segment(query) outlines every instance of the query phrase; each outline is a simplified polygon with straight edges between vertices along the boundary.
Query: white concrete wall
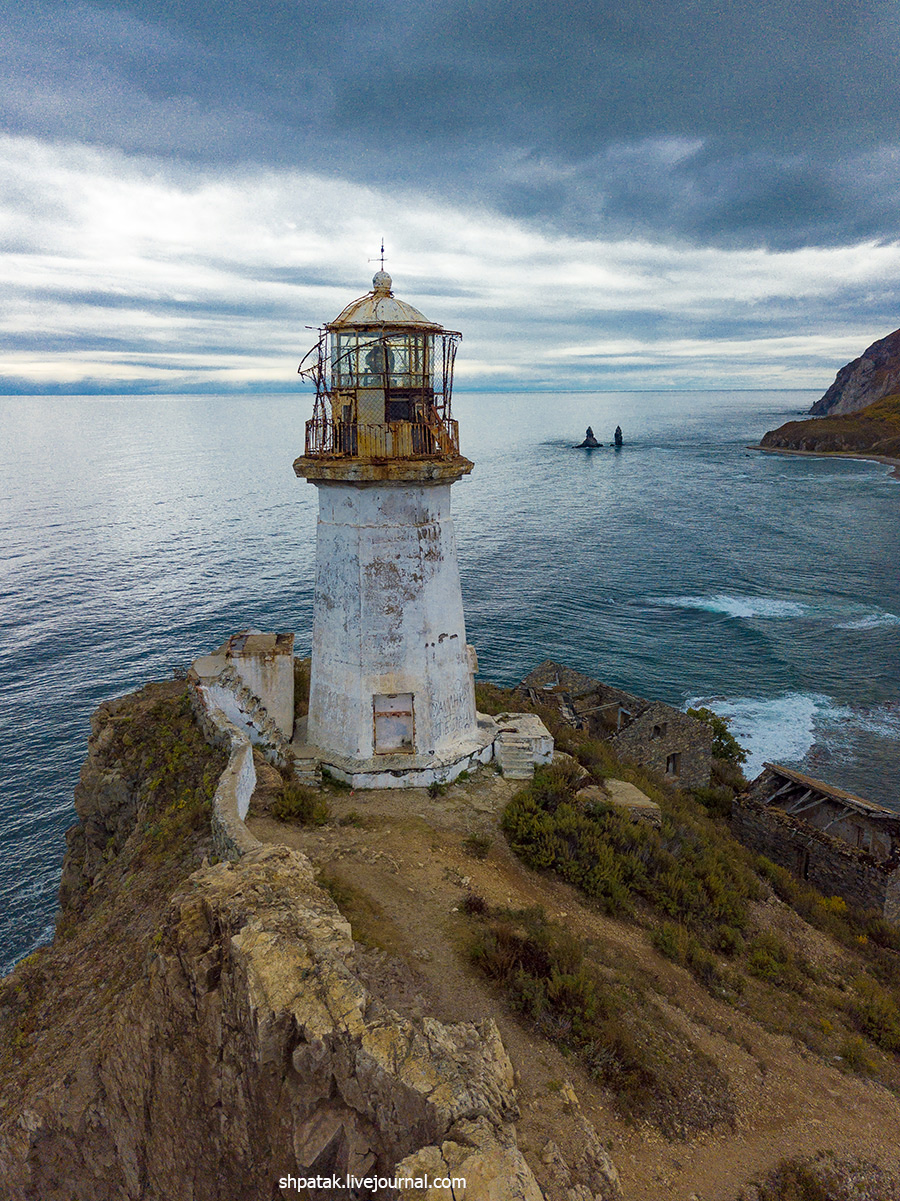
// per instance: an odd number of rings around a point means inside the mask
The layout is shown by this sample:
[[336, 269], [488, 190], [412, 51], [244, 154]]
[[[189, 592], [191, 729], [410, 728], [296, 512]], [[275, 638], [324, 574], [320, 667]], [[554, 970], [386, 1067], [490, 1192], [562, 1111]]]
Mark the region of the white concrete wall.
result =
[[217, 695], [225, 690], [209, 688], [201, 685], [192, 689], [195, 700], [194, 710], [206, 737], [214, 745], [222, 746], [228, 750], [228, 762], [219, 780], [212, 804], [211, 827], [214, 850], [223, 859], [236, 860], [248, 851], [257, 849], [261, 845], [243, 824], [257, 780], [251, 744], [244, 732], [234, 724], [217, 703]]
[[294, 691], [293, 658], [291, 654], [270, 652], [262, 654], [234, 654], [230, 660], [244, 683], [263, 703], [282, 735], [289, 741], [292, 737], [294, 718]]
[[244, 713], [234, 693], [229, 688], [212, 682], [206, 689], [211, 701], [234, 726], [254, 744], [264, 743], [263, 737], [253, 724], [251, 719]]
[[319, 512], [308, 740], [320, 748], [357, 760], [374, 756], [373, 695], [412, 693], [414, 698], [416, 756], [449, 751], [460, 739], [477, 735], [473, 680], [467, 651], [454, 526], [450, 513], [450, 484], [349, 484], [318, 481]]

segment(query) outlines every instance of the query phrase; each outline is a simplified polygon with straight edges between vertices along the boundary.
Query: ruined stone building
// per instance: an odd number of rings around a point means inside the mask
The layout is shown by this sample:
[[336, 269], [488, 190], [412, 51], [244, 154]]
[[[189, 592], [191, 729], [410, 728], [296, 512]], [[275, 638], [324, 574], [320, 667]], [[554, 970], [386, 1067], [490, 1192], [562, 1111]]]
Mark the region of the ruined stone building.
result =
[[555, 706], [568, 723], [612, 744], [620, 757], [657, 772], [678, 786], [692, 788], [709, 786], [712, 762], [712, 731], [708, 725], [662, 702], [645, 699], [603, 683], [568, 667], [546, 660], [525, 677], [519, 688], [533, 703]]
[[734, 801], [731, 820], [732, 831], [739, 840], [789, 870], [827, 896], [840, 896], [848, 903], [867, 910], [876, 910], [891, 921], [900, 920], [900, 814], [892, 811], [789, 768], [767, 763], [745, 793]]

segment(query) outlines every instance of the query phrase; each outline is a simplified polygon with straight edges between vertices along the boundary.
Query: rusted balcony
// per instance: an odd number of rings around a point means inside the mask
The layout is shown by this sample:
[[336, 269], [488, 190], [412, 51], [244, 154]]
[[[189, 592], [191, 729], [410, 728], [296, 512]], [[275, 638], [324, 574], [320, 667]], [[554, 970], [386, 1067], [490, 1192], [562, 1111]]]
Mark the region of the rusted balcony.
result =
[[335, 422], [323, 415], [306, 421], [305, 458], [332, 458], [380, 461], [459, 457], [458, 422], [435, 413], [432, 420], [426, 423], [403, 421], [378, 424], [361, 424], [353, 422]]

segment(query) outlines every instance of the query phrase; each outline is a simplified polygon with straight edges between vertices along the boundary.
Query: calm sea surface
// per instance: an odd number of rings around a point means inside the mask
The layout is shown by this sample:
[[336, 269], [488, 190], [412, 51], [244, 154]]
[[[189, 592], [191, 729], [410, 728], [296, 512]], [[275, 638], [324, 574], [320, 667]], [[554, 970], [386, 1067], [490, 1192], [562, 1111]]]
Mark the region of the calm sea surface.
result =
[[[709, 393], [461, 395], [456, 404], [464, 452], [477, 463], [474, 473], [453, 488], [469, 638], [477, 646], [483, 676], [508, 685], [548, 656], [640, 694], [681, 705], [701, 701], [734, 719], [733, 730], [752, 750], [752, 771], [767, 757], [791, 764], [900, 810], [900, 486], [881, 465], [764, 455], [744, 449], [767, 430], [808, 408], [816, 393]], [[245, 626], [296, 631], [298, 653], [306, 653], [311, 628], [316, 491], [292, 475], [311, 399], [281, 395], [249, 398], [0, 398], [0, 528], [3, 544], [0, 590], [0, 689], [2, 720], [0, 822], [0, 972], [50, 933], [66, 829], [74, 820], [72, 793], [86, 749], [90, 713], [100, 701], [166, 675]], [[622, 452], [573, 450], [589, 423], [604, 442], [621, 423], [627, 442]]]

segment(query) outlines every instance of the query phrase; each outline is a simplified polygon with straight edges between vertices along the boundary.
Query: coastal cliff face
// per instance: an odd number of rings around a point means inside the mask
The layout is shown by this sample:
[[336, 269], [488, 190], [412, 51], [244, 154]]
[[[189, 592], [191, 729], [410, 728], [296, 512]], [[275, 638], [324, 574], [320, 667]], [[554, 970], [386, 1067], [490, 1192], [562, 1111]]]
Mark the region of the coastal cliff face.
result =
[[[415, 788], [356, 795], [328, 786], [329, 819], [324, 826], [276, 822], [273, 801], [284, 801], [284, 779], [263, 757], [254, 759], [257, 783], [235, 862], [213, 862], [212, 800], [219, 802], [227, 759], [200, 735], [184, 684], [169, 681], [99, 708], [77, 796], [78, 825], [69, 837], [57, 937], [0, 981], [0, 1195], [4, 1201], [395, 1201], [619, 1201], [690, 1201], [785, 1201], [796, 1193], [751, 1187], [771, 1172], [831, 1172], [862, 1155], [880, 1183], [864, 1194], [874, 1201], [894, 1201], [900, 1028], [892, 993], [863, 974], [872, 963], [891, 981], [895, 934], [882, 923], [853, 927], [873, 934], [839, 944], [809, 924], [761, 883], [747, 913], [747, 944], [696, 961], [698, 978], [674, 941], [672, 958], [655, 945], [666, 924], [603, 911], [549, 871], [529, 870], [499, 833], [521, 785], [485, 769], [434, 798]], [[280, 1180], [307, 1176], [464, 1177], [466, 1187], [303, 1188]], [[698, 821], [732, 859], [742, 851], [680, 796], [659, 796], [671, 839], [686, 839]], [[562, 1003], [528, 1020], [521, 1005], [551, 986]], [[806, 898], [834, 923], [842, 902]], [[642, 821], [636, 837], [645, 846], [658, 835]], [[501, 984], [518, 961], [517, 993]], [[579, 771], [574, 759], [562, 759], [556, 772]], [[833, 1201], [859, 1201], [860, 1192], [844, 1190]]]
[[856, 413], [884, 397], [900, 392], [900, 328], [866, 348], [863, 354], [840, 369], [834, 382], [820, 399], [810, 409], [811, 415], [818, 416]]
[[[900, 395], [891, 395], [877, 401], [858, 411], [815, 419], [789, 422], [775, 430], [765, 434], [760, 444], [763, 448], [796, 450], [812, 453], [832, 453], [881, 455], [890, 458], [900, 457]], [[900, 387], [900, 367], [898, 367], [898, 387]]]
[[[199, 738], [181, 685], [156, 685], [99, 709], [76, 800], [80, 822], [71, 834], [61, 890], [62, 910], [56, 942], [25, 960], [0, 986], [0, 1173], [8, 1201], [269, 1201], [278, 1196], [390, 1198], [394, 1191], [280, 1191], [277, 1180], [290, 1174], [464, 1175], [478, 1201], [540, 1201], [543, 1195], [516, 1143], [514, 1071], [493, 1021], [443, 1023], [426, 1016], [397, 975], [402, 965], [354, 945], [349, 924], [315, 880], [308, 858], [283, 846], [261, 846], [234, 863], [209, 864], [208, 803], [224, 759]], [[567, 1175], [564, 1195], [584, 1201], [608, 1201], [620, 1195], [614, 1169], [592, 1131], [587, 1131], [579, 1180]], [[414, 1201], [448, 1194], [411, 1188], [399, 1195]]]

